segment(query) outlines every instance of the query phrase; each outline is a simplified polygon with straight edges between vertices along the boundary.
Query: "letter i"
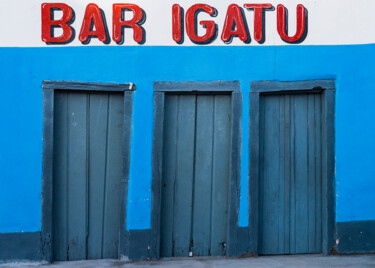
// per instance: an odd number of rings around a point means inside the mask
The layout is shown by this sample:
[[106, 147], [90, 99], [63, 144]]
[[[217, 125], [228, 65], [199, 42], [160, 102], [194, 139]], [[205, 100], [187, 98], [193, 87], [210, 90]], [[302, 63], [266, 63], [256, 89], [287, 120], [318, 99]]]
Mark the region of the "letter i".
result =
[[182, 36], [183, 14], [181, 13], [182, 9], [180, 5], [176, 4], [174, 4], [172, 8], [172, 34], [173, 40], [177, 43], [179, 43], [183, 42]]

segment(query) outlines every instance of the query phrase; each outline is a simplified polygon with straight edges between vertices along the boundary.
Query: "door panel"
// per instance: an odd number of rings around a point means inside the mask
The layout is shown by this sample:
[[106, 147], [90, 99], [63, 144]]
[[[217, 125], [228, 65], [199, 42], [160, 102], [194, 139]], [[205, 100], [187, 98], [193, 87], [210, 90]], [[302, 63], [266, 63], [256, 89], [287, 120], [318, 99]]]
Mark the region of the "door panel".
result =
[[[68, 119], [67, 109], [68, 105], [68, 96], [66, 95], [57, 97], [57, 93], [55, 93], [56, 96], [54, 106], [55, 113], [54, 116], [54, 163], [60, 163], [58, 164], [54, 164], [53, 169], [53, 246], [54, 260], [67, 260], [68, 229], [67, 227], [68, 217], [67, 209], [68, 199], [68, 137], [67, 133]], [[67, 111], [64, 113], [55, 111], [61, 111]]]
[[225, 96], [216, 96], [215, 100], [214, 121], [214, 137], [213, 146], [214, 150], [213, 155], [213, 166], [212, 177], [215, 178], [212, 185], [212, 203], [211, 236], [211, 255], [226, 255], [226, 250], [227, 234], [228, 222], [222, 219], [228, 219], [229, 182], [230, 172], [229, 166], [230, 160], [230, 150], [231, 136], [230, 132], [231, 126], [231, 99]]
[[214, 150], [214, 134], [213, 130], [214, 122], [214, 98], [211, 96], [200, 96], [197, 100], [197, 111], [196, 134], [195, 166], [194, 197], [194, 204], [193, 227], [192, 238], [194, 242], [193, 247], [195, 256], [208, 256], [211, 243], [210, 239], [211, 235], [210, 231], [211, 227], [211, 213], [210, 213], [212, 206], [212, 180], [207, 178], [212, 178], [213, 166], [212, 164], [207, 164], [212, 162]]
[[121, 187], [122, 169], [122, 163], [123, 159], [122, 155], [123, 121], [124, 112], [123, 109], [124, 99], [122, 95], [120, 97], [116, 95], [110, 95], [109, 98], [107, 146], [106, 181], [104, 195], [104, 204], [103, 208], [104, 212], [103, 225], [103, 244], [102, 248], [103, 252], [103, 258], [118, 258], [118, 249], [120, 222]]
[[164, 118], [163, 158], [162, 198], [161, 221], [161, 256], [165, 257], [176, 256], [189, 256], [190, 251], [194, 256], [224, 255], [227, 229], [228, 195], [229, 166], [230, 162], [231, 96], [223, 95], [166, 95]]
[[[102, 232], [102, 228], [104, 216], [103, 203], [104, 205], [104, 198], [103, 189], [105, 189], [106, 163], [107, 150], [106, 150], [108, 115], [108, 96], [100, 95], [93, 95], [90, 99], [90, 113], [89, 124], [88, 126], [90, 130], [90, 148], [89, 169], [90, 173], [89, 192], [89, 203], [90, 203], [88, 216], [89, 228], [89, 232], [95, 234], [95, 233], [99, 234]], [[103, 241], [102, 240], [103, 236], [95, 235], [88, 236], [88, 259], [97, 259], [101, 258], [101, 250]], [[101, 164], [96, 163], [105, 163], [105, 165]]]
[[260, 254], [285, 254], [318, 253], [322, 252], [321, 241], [322, 234], [321, 229], [322, 220], [321, 201], [322, 197], [321, 192], [322, 177], [321, 170], [321, 117], [322, 111], [320, 94], [288, 94], [284, 95], [261, 95], [260, 107], [260, 188]]
[[161, 228], [160, 233], [162, 241], [161, 246], [161, 255], [165, 257], [171, 257], [173, 249], [173, 240], [174, 212], [174, 205], [175, 185], [174, 180], [177, 173], [177, 144], [178, 136], [177, 138], [178, 112], [178, 96], [168, 96], [169, 101], [165, 101], [165, 108], [164, 125], [169, 127], [164, 129], [163, 146], [164, 147], [163, 154], [163, 176], [162, 187], [161, 208]]
[[176, 178], [174, 183], [175, 187], [174, 204], [175, 202], [174, 217], [174, 256], [188, 256], [191, 237], [190, 237], [192, 225], [191, 219], [192, 215], [192, 200], [194, 165], [195, 126], [195, 111], [196, 100], [194, 96], [185, 96], [179, 98], [177, 135], [178, 139], [177, 146], [177, 169]]
[[54, 171], [53, 194], [53, 244], [55, 260], [73, 260], [107, 258], [117, 258], [120, 205], [120, 184], [122, 171], [123, 94], [113, 94], [65, 92], [55, 92], [54, 137]]
[[68, 161], [67, 165], [68, 181], [68, 205], [67, 203], [68, 209], [68, 238], [69, 260], [78, 260], [86, 258], [86, 251], [87, 219], [81, 215], [86, 215], [88, 206], [87, 201], [87, 178], [88, 174], [87, 169], [87, 126], [86, 128], [87, 118], [88, 99], [86, 95], [82, 94], [73, 94], [68, 97], [68, 111], [67, 109], [68, 121], [67, 131], [68, 139]]

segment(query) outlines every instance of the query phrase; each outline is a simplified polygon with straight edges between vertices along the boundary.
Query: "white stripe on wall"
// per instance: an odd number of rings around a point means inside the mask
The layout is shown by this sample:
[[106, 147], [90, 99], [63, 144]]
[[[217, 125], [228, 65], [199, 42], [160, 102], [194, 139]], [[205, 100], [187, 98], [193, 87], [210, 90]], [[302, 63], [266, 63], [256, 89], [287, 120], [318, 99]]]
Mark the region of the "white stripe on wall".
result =
[[[302, 4], [308, 9], [308, 36], [300, 45], [334, 45], [375, 43], [375, 0], [303, 0], [265, 1], [254, 0], [248, 1], [241, 0], [225, 1], [206, 0], [198, 1], [154, 0], [138, 0], [131, 2], [125, 2], [109, 0], [75, 0], [57, 1], [47, 0], [43, 1], [35, 0], [20, 0], [16, 1], [7, 1], [2, 4], [0, 10], [0, 47], [49, 47], [41, 39], [41, 4], [47, 2], [63, 2], [71, 6], [75, 12], [75, 21], [72, 25], [76, 33], [75, 41], [63, 46], [82, 46], [78, 38], [86, 5], [90, 3], [95, 3], [104, 11], [110, 35], [112, 38], [112, 3], [133, 3], [138, 5], [147, 13], [147, 18], [143, 26], [146, 32], [146, 41], [144, 46], [181, 46], [175, 43], [172, 38], [172, 17], [171, 10], [173, 4], [177, 3], [183, 7], [186, 12], [189, 7], [196, 3], [208, 3], [217, 9], [218, 13], [217, 17], [211, 18], [208, 14], [200, 13], [199, 20], [212, 19], [217, 23], [219, 30], [217, 39], [209, 45], [220, 46], [254, 46], [277, 45], [290, 45], [283, 41], [277, 33], [276, 11], [266, 11], [266, 38], [264, 44], [259, 44], [253, 39], [254, 32], [253, 11], [244, 10], [252, 40], [251, 44], [245, 44], [236, 37], [230, 45], [225, 44], [220, 38], [227, 9], [230, 4], [237, 4], [242, 7], [246, 3], [271, 3], [276, 8], [279, 3], [285, 5], [289, 11], [289, 29], [290, 35], [294, 35], [296, 28], [296, 8], [298, 4]], [[133, 35], [132, 29], [125, 29], [125, 45], [139, 45], [131, 39]], [[185, 32], [185, 41], [182, 46], [197, 46], [190, 41]], [[94, 37], [88, 45], [104, 45]], [[199, 33], [203, 34], [205, 30], [199, 25]], [[118, 46], [115, 42], [111, 41], [110, 46]]]

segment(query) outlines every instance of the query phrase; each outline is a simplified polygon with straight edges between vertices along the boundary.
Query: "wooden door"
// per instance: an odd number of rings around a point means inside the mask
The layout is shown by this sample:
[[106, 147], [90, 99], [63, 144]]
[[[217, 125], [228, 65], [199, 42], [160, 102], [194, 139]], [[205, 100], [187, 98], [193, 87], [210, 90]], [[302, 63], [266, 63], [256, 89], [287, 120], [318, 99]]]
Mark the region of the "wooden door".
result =
[[260, 95], [260, 190], [259, 194], [260, 198], [259, 208], [260, 214], [260, 254], [285, 254], [322, 253], [322, 118], [322, 107], [321, 94], [310, 94]]
[[122, 140], [124, 95], [117, 93], [89, 93], [62, 91], [55, 91], [54, 115], [53, 208], [53, 252], [55, 260], [73, 260], [111, 258], [117, 258], [118, 252], [120, 205], [120, 184], [122, 173]]
[[231, 126], [231, 95], [166, 95], [165, 100], [164, 123], [163, 154], [162, 192], [161, 209], [161, 257], [197, 255], [198, 256], [221, 255], [226, 254], [228, 208]]

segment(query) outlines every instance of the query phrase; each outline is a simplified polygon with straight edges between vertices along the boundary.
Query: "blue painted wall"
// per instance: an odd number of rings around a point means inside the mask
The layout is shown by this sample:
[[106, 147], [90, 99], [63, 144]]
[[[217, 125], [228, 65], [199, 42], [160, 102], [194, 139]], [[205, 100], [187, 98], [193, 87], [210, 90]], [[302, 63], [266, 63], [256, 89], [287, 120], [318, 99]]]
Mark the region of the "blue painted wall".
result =
[[295, 46], [273, 47], [114, 47], [0, 48], [0, 216], [0, 233], [37, 231], [41, 229], [42, 125], [42, 92], [41, 85], [43, 80], [66, 80], [104, 82], [136, 82], [137, 88], [134, 98], [134, 111], [130, 181], [128, 201], [128, 229], [145, 229], [150, 227], [151, 201], [151, 163], [153, 112], [153, 81], [183, 81], [240, 80], [244, 98], [242, 127], [243, 131], [240, 225], [247, 226], [248, 206], [247, 202], [248, 170], [248, 144], [249, 82], [257, 80], [288, 80], [337, 79], [336, 109], [336, 221], [375, 220], [375, 123], [375, 86], [373, 79], [375, 72], [375, 45], [363, 45], [361, 46]]

